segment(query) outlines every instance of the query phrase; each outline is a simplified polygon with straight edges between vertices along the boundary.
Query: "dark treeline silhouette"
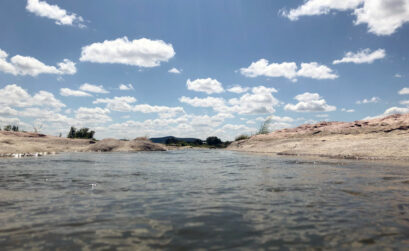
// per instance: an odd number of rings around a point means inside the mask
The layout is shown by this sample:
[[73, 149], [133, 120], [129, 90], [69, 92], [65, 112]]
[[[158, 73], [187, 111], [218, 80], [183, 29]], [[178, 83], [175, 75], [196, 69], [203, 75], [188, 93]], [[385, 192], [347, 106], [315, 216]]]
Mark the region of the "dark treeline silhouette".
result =
[[82, 128], [78, 130], [74, 127], [71, 127], [71, 128], [67, 136], [67, 138], [71, 138], [88, 139], [93, 139], [95, 134], [95, 131], [90, 131], [89, 128]]

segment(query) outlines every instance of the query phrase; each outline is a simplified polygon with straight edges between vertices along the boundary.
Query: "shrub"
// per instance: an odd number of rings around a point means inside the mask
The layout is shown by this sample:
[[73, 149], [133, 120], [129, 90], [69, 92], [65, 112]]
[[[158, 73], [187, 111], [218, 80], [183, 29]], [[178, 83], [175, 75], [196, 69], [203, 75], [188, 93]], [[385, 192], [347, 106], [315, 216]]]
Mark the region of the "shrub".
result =
[[19, 130], [19, 126], [15, 125], [7, 125], [4, 127], [4, 131], [11, 131], [18, 132]]
[[271, 123], [271, 119], [269, 118], [265, 120], [261, 125], [257, 133], [257, 135], [262, 134], [266, 134], [270, 133], [270, 129], [269, 128]]
[[235, 138], [235, 141], [238, 141], [248, 139], [250, 138], [250, 136], [243, 134], [238, 136]]

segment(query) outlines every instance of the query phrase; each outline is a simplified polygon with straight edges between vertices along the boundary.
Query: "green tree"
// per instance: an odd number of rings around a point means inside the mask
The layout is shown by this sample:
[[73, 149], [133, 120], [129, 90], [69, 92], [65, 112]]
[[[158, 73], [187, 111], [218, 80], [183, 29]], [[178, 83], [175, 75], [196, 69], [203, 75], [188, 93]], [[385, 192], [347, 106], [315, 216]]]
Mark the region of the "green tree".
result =
[[12, 131], [12, 126], [11, 125], [7, 125], [4, 127], [4, 131]]
[[70, 129], [69, 134], [68, 132], [67, 138], [75, 138], [76, 134], [76, 128], [72, 126]]
[[219, 146], [223, 143], [222, 142], [219, 138], [215, 136], [210, 136], [212, 137], [208, 137], [206, 140], [207, 145], [212, 146]]

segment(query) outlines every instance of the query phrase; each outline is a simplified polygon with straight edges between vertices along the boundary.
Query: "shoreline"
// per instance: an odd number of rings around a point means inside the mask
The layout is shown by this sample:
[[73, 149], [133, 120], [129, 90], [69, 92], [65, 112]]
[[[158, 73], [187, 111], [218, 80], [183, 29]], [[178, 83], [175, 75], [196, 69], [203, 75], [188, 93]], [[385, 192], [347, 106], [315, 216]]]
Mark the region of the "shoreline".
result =
[[285, 156], [303, 156], [320, 157], [338, 159], [371, 160], [392, 160], [405, 161], [409, 160], [409, 114], [400, 115], [400, 113], [383, 118], [362, 121], [348, 122], [323, 122], [315, 124], [306, 124], [295, 128], [279, 130], [268, 134], [256, 135], [246, 139], [233, 142], [227, 149], [235, 151], [264, 153]]

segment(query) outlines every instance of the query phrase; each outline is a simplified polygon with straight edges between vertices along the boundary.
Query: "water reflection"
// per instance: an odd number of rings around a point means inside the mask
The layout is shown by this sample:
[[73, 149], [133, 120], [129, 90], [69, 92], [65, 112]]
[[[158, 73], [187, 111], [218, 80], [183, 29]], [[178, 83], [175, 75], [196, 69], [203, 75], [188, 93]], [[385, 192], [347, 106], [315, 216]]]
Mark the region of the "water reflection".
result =
[[249, 249], [362, 248], [403, 248], [409, 244], [409, 166], [370, 162], [333, 162], [301, 160], [243, 154], [225, 151], [198, 151], [193, 150], [159, 153], [115, 154], [65, 154], [36, 159], [0, 159], [0, 245], [6, 249], [16, 248], [47, 249], [107, 249], [111, 248], [138, 249], [233, 249], [241, 247]]

